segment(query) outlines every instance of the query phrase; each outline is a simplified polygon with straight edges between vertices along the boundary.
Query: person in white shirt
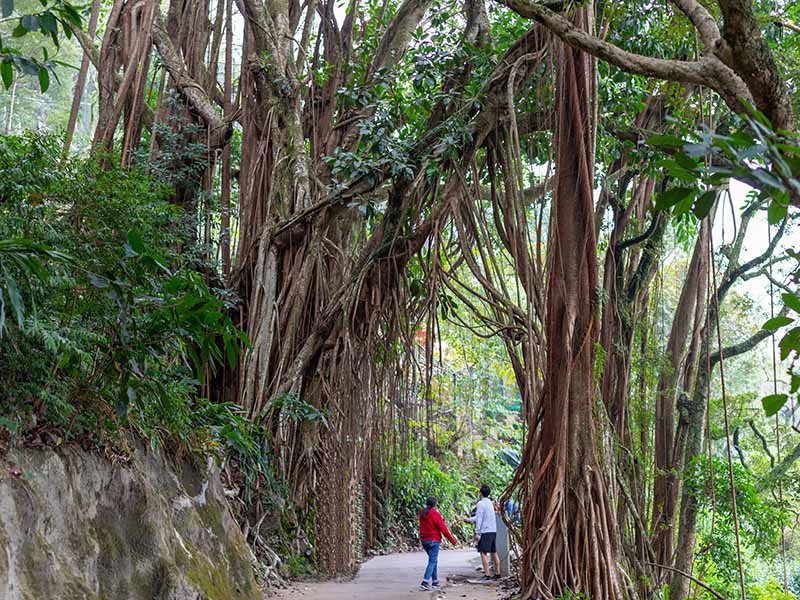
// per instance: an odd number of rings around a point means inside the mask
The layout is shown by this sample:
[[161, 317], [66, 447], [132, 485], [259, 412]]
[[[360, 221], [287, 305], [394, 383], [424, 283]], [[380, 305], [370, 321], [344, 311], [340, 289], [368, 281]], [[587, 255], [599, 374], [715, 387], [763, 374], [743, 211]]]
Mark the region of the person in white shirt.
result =
[[[496, 517], [493, 503], [490, 498], [491, 490], [485, 483], [480, 489], [481, 498], [476, 507], [475, 515], [466, 519], [466, 522], [474, 523], [477, 541], [477, 548], [480, 554], [484, 571], [481, 581], [492, 581], [500, 578], [500, 562], [496, 546]], [[492, 565], [495, 570], [492, 575]]]

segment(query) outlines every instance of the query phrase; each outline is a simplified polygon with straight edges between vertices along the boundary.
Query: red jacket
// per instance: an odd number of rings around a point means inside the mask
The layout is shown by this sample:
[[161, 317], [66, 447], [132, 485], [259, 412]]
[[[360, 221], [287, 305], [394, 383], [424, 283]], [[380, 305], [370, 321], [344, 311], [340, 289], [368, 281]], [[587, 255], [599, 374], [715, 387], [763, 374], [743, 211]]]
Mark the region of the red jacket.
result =
[[450, 533], [441, 515], [435, 508], [420, 510], [419, 517], [420, 541], [429, 541], [442, 542], [442, 533], [453, 545], [457, 544], [457, 540]]

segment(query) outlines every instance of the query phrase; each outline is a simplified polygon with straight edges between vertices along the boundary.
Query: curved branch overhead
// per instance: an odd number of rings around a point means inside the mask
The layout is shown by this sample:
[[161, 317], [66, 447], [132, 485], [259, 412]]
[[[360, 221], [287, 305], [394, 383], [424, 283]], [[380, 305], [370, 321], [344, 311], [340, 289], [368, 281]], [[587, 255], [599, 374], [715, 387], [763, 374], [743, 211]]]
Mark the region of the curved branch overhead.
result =
[[500, 0], [520, 15], [536, 20], [565, 42], [613, 65], [627, 72], [665, 80], [697, 84], [711, 88], [719, 94], [733, 111], [748, 112], [743, 100], [754, 105], [771, 119], [776, 128], [792, 129], [794, 118], [785, 83], [781, 77], [772, 52], [763, 37], [750, 0], [718, 0], [725, 23], [724, 38], [720, 34], [720, 29], [709, 11], [694, 0], [674, 0], [673, 4], [685, 14], [697, 29], [705, 45], [705, 53], [697, 60], [690, 61], [662, 59], [629, 52], [590, 33], [581, 31], [574, 27], [568, 19], [535, 0]]

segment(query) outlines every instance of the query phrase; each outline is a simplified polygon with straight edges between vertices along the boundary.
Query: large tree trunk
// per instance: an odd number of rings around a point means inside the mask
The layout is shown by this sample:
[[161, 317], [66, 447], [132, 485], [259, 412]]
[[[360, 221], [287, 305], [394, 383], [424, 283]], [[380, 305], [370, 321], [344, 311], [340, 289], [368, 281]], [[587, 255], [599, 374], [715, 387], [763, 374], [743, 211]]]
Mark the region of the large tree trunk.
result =
[[[546, 325], [546, 363], [540, 427], [531, 434], [523, 456], [528, 473], [524, 506], [525, 528], [522, 567], [524, 597], [551, 599], [570, 592], [583, 593], [595, 600], [619, 600], [625, 593], [620, 581], [614, 509], [608, 495], [607, 474], [602, 464], [599, 434], [595, 421], [594, 378], [595, 343], [598, 337], [597, 306], [598, 277], [593, 198], [593, 134], [592, 113], [594, 85], [594, 65], [591, 57], [560, 44], [557, 86], [557, 181], [552, 211]], [[575, 11], [574, 21], [582, 30], [592, 30], [592, 6]]]

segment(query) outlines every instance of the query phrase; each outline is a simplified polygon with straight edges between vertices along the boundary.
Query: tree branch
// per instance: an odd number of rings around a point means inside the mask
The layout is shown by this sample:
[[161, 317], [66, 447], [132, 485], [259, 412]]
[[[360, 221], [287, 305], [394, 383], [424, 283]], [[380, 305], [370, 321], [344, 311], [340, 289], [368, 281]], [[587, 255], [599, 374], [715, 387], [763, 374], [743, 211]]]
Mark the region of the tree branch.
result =
[[748, 471], [750, 471], [750, 469], [746, 463], [744, 453], [740, 445], [740, 429], [738, 426], [734, 429], [733, 436], [733, 445], [738, 454], [741, 465]]
[[[750, 351], [762, 341], [773, 334], [772, 331], [761, 329], [750, 337], [737, 343], [728, 346], [722, 349], [721, 353], [718, 351], [711, 355], [710, 359], [712, 368], [720, 361], [720, 355], [726, 360]], [[788, 313], [788, 309], [785, 305], [780, 312], [775, 316], [786, 316]]]
[[671, 0], [672, 3], [687, 17], [697, 30], [704, 45], [708, 52], [720, 54], [722, 51], [729, 56], [730, 50], [721, 38], [720, 31], [714, 18], [705, 7], [695, 0]]
[[720, 95], [729, 107], [737, 112], [746, 111], [741, 99], [753, 102], [753, 97], [744, 81], [714, 54], [708, 54], [698, 61], [684, 61], [653, 58], [629, 52], [577, 28], [567, 19], [544, 6], [531, 0], [498, 0], [522, 16], [536, 20], [570, 46], [582, 50], [623, 70], [630, 73], [672, 81], [691, 83], [711, 87]]
[[152, 33], [154, 42], [162, 59], [176, 86], [187, 99], [195, 110], [205, 122], [210, 134], [211, 146], [216, 147], [222, 146], [230, 133], [230, 122], [225, 120], [217, 112], [205, 89], [186, 72], [184, 62], [173, 45], [164, 25], [160, 12], [157, 11], [153, 21]]
[[778, 243], [783, 236], [788, 219], [784, 219], [780, 227], [770, 242], [764, 253], [732, 269], [718, 289], [718, 298], [721, 300], [733, 284], [743, 275], [748, 271], [771, 257]]
[[774, 22], [774, 24], [780, 27], [786, 28], [796, 33], [800, 33], [800, 26], [790, 21], [781, 18], [777, 18]]
[[769, 458], [770, 462], [770, 467], [773, 468], [775, 467], [775, 458], [769, 448], [767, 441], [765, 437], [757, 428], [753, 419], [749, 419], [747, 422], [753, 432], [760, 441], [762, 445], [764, 451]]
[[752, 0], [717, 0], [724, 22], [724, 36], [732, 52], [733, 66], [752, 93], [755, 105], [769, 118], [776, 129], [792, 130], [794, 119], [790, 96], [781, 76], [777, 63], [767, 41], [762, 34], [760, 25], [754, 13]]
[[377, 51], [370, 70], [371, 73], [386, 68], [390, 68], [398, 62], [404, 53], [412, 34], [424, 16], [433, 0], [404, 0], [384, 34]]
[[761, 491], [769, 487], [786, 474], [791, 467], [800, 457], [800, 443], [798, 443], [788, 455], [763, 478], [758, 488]]

